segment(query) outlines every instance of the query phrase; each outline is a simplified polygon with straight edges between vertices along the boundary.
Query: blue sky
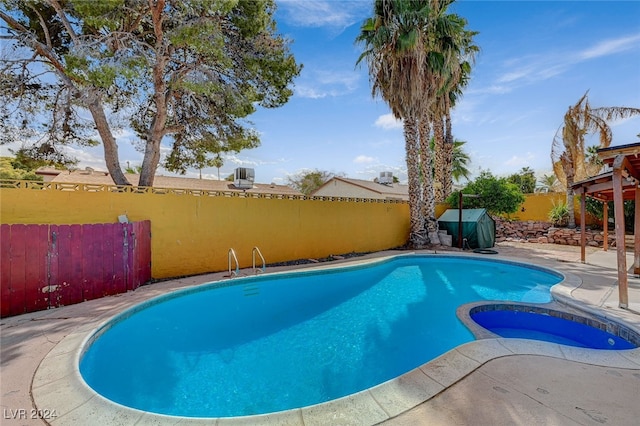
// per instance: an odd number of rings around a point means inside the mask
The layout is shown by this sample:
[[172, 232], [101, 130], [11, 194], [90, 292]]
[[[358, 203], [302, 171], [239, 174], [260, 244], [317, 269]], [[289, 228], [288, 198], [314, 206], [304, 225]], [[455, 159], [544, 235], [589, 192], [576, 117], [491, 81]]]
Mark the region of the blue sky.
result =
[[[470, 168], [476, 175], [481, 168], [499, 176], [514, 173], [529, 166], [539, 174], [551, 172], [550, 150], [554, 135], [562, 123], [564, 114], [588, 89], [591, 106], [640, 106], [640, 1], [475, 1], [467, 0], [454, 3], [450, 9], [467, 19], [469, 29], [479, 32], [474, 41], [480, 48], [468, 87], [452, 115], [454, 137], [467, 142], [464, 149], [471, 157]], [[276, 0], [278, 31], [292, 40], [291, 50], [304, 69], [295, 83], [295, 94], [285, 106], [271, 110], [260, 110], [250, 118], [261, 137], [261, 147], [228, 156], [221, 171], [222, 179], [239, 166], [255, 168], [257, 183], [286, 183], [287, 177], [305, 170], [320, 169], [360, 179], [374, 179], [382, 171], [391, 171], [402, 180], [407, 179], [402, 125], [391, 118], [388, 107], [382, 100], [372, 98], [366, 65], [354, 66], [362, 48], [353, 43], [364, 19], [371, 14], [373, 0]], [[640, 141], [640, 117], [611, 123], [615, 146]], [[128, 133], [124, 131], [119, 142], [121, 163], [141, 164], [142, 156], [127, 143]], [[77, 152], [82, 165], [106, 170], [99, 150]], [[217, 177], [216, 169], [204, 169], [203, 177]], [[199, 171], [193, 170], [187, 176], [197, 177]]]

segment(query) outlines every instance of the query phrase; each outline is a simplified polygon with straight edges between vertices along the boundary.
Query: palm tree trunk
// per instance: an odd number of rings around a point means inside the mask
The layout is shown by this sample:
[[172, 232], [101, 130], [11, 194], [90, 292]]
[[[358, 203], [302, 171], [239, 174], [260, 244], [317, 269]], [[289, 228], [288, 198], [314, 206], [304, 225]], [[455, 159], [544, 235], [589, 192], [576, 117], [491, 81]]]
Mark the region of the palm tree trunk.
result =
[[573, 159], [573, 157], [568, 150], [560, 156], [566, 179], [566, 200], [568, 212], [568, 228], [575, 228], [576, 224], [575, 222], [574, 201], [574, 193], [572, 187], [575, 180], [575, 174], [576, 172]]
[[446, 200], [452, 192], [453, 184], [453, 160], [454, 140], [452, 132], [452, 126], [450, 110], [450, 101], [448, 95], [445, 98], [445, 132], [444, 155], [444, 161], [445, 163], [443, 171], [443, 198]]
[[406, 157], [408, 180], [408, 186], [410, 213], [410, 236], [409, 241], [410, 245], [416, 248], [420, 248], [424, 247], [426, 241], [425, 237], [424, 218], [422, 214], [421, 203], [420, 169], [419, 158], [419, 145], [417, 124], [415, 119], [408, 118], [404, 120], [404, 130]]
[[434, 180], [433, 184], [434, 190], [435, 202], [440, 203], [445, 201], [444, 185], [445, 179], [444, 171], [446, 167], [445, 152], [444, 129], [442, 117], [434, 114], [432, 117], [435, 144], [434, 155], [435, 159], [434, 166]]
[[438, 223], [435, 214], [435, 202], [433, 180], [433, 174], [432, 155], [430, 147], [430, 129], [428, 115], [425, 113], [419, 124], [420, 154], [420, 167], [422, 182], [422, 204], [421, 208], [423, 217], [425, 221], [425, 227], [430, 244], [439, 244], [438, 229]]

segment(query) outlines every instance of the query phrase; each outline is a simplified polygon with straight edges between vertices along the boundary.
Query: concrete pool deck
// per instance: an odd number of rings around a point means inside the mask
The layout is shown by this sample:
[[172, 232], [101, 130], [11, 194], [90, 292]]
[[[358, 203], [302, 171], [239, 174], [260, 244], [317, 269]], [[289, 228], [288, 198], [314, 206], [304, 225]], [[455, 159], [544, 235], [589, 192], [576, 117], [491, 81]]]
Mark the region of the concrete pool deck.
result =
[[[495, 339], [470, 342], [391, 382], [336, 401], [295, 411], [294, 415], [274, 415], [241, 419], [200, 420], [153, 416], [107, 403], [83, 390], [72, 389], [73, 353], [84, 339], [97, 325], [126, 308], [158, 295], [181, 288], [222, 278], [223, 272], [157, 283], [126, 294], [91, 301], [56, 309], [6, 318], [0, 321], [1, 345], [1, 424], [6, 425], [39, 425], [46, 423], [65, 425], [152, 424], [300, 424], [308, 425], [355, 424], [419, 425], [456, 424], [595, 424], [636, 425], [640, 416], [640, 349], [621, 352], [585, 350], [547, 343], [514, 339]], [[581, 278], [580, 285], [567, 291], [566, 296], [575, 304], [612, 319], [618, 319], [640, 331], [640, 314], [617, 308], [616, 253], [590, 249], [586, 264], [579, 263], [579, 248], [536, 244], [502, 244], [496, 246], [499, 258], [546, 266]], [[630, 309], [640, 313], [640, 279], [629, 278]], [[395, 251], [366, 256], [371, 257], [402, 253]], [[80, 396], [80, 401], [70, 398], [74, 393]]]

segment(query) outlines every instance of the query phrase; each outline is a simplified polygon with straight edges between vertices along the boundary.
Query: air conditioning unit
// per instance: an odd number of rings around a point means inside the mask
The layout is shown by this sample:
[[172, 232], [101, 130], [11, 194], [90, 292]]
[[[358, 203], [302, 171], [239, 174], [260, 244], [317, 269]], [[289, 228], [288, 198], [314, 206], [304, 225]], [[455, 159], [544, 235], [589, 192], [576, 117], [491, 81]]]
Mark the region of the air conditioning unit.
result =
[[234, 187], [242, 189], [248, 189], [253, 188], [255, 177], [255, 172], [253, 168], [236, 168], [234, 172]]
[[393, 173], [391, 172], [381, 172], [378, 181], [381, 184], [393, 184]]

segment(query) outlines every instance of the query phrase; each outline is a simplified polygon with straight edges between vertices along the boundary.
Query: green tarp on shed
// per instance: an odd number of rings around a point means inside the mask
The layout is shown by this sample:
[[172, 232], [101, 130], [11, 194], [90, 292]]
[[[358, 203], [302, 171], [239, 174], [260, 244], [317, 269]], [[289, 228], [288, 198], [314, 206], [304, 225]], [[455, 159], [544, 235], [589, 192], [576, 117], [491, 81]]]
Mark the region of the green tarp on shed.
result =
[[[472, 249], [481, 248], [490, 248], [494, 246], [495, 242], [495, 222], [487, 212], [486, 209], [462, 209], [462, 235], [463, 239], [467, 239], [468, 244]], [[453, 236], [453, 246], [458, 246], [459, 209], [449, 209], [442, 214], [438, 220], [440, 230], [447, 230], [448, 234]]]

